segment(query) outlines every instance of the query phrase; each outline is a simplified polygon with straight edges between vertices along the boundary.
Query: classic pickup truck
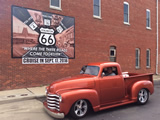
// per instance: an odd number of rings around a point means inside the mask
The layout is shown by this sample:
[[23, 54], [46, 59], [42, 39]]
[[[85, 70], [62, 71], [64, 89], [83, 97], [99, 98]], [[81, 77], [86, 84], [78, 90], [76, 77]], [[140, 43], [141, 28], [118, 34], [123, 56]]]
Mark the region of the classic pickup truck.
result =
[[73, 118], [80, 118], [85, 116], [87, 113], [90, 107], [96, 112], [102, 110], [114, 107], [132, 103], [136, 102], [142, 105], [147, 103], [147, 102], [149, 98], [149, 94], [152, 94], [154, 91], [153, 80], [153, 74], [139, 74], [135, 73], [121, 72], [121, 68], [119, 64], [115, 62], [103, 62], [99, 63], [91, 63], [82, 67], [82, 69], [79, 75], [58, 80], [52, 83], [50, 86], [46, 87], [46, 101], [42, 104], [44, 104], [44, 108], [47, 112], [49, 114], [53, 117], [56, 118], [64, 118], [69, 112]]

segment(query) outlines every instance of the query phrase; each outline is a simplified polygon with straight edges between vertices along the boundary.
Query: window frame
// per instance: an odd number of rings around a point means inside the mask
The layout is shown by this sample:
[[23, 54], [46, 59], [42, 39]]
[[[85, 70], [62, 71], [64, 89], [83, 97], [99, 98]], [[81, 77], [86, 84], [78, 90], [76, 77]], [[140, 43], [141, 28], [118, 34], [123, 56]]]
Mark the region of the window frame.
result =
[[61, 0], [59, 0], [59, 7], [51, 5], [51, 1], [53, 0], [48, 0], [50, 1], [49, 4], [49, 5], [51, 9], [60, 10], [61, 11], [62, 10], [61, 5]]
[[[116, 47], [115, 46], [111, 46], [110, 49], [110, 57], [116, 57]], [[114, 55], [111, 55], [111, 51], [114, 51]], [[111, 49], [111, 47], [112, 47], [112, 48]], [[114, 47], [114, 48], [113, 49], [113, 47]]]
[[[140, 67], [140, 48], [136, 48], [135, 52], [136, 54], [135, 58], [136, 56], [135, 61], [135, 65], [136, 69], [139, 69]], [[138, 51], [138, 59], [137, 56], [137, 49]], [[137, 65], [136, 61], [137, 63], [137, 58], [138, 60], [138, 65]]]
[[125, 14], [124, 9], [124, 5], [127, 5], [128, 7], [128, 21], [127, 23], [124, 19], [123, 22], [124, 24], [129, 25], [130, 25], [129, 20], [129, 3], [127, 2], [123, 2], [123, 19]]
[[[146, 29], [151, 29], [151, 14], [150, 9], [146, 9], [146, 24]], [[149, 11], [149, 18], [147, 18], [147, 14]], [[149, 26], [147, 26], [148, 25], [147, 22], [149, 22]]]
[[[117, 56], [117, 47], [115, 46], [110, 46], [109, 53], [109, 60], [112, 62], [116, 62]], [[114, 51], [114, 55], [111, 55], [111, 51]], [[112, 60], [113, 59], [115, 60]]]
[[[98, 19], [102, 19], [101, 16], [101, 0], [99, 0], [99, 7], [98, 5], [99, 9], [99, 16], [95, 15], [94, 14], [94, 5], [95, 7], [94, 1], [96, 0], [93, 0], [93, 17]], [[96, 4], [96, 6], [97, 6], [97, 5]]]
[[[151, 57], [150, 56], [151, 56], [150, 54], [151, 54], [150, 49], [148, 49], [146, 50], [146, 68], [150, 68], [151, 67], [151, 64], [150, 63], [151, 63]], [[148, 53], [147, 52], [149, 52], [149, 56], [148, 56]], [[147, 63], [148, 61], [149, 63]], [[148, 57], [149, 57], [149, 58]], [[149, 65], [148, 64], [149, 64]]]

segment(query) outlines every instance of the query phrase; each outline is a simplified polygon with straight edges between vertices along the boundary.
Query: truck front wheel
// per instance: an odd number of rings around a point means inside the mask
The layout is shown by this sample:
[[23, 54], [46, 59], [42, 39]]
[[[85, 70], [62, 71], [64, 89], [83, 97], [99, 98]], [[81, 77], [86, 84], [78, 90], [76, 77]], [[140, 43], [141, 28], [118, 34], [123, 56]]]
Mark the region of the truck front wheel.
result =
[[141, 89], [138, 94], [138, 103], [142, 105], [146, 104], [149, 98], [149, 92], [145, 89]]
[[72, 106], [70, 113], [72, 117], [77, 118], [81, 118], [85, 116], [87, 114], [88, 110], [88, 104], [86, 100], [81, 99], [81, 100], [76, 101]]

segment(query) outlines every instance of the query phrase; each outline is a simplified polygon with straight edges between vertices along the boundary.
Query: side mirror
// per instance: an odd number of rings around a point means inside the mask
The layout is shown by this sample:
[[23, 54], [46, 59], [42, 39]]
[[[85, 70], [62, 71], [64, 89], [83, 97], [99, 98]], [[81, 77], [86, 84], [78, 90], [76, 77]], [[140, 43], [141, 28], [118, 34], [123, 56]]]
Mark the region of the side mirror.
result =
[[103, 78], [105, 75], [105, 73], [103, 71], [101, 75]]
[[81, 69], [80, 74], [84, 74], [84, 71], [82, 70]]
[[84, 65], [81, 69], [80, 74], [84, 74], [85, 71], [87, 67], [87, 65]]

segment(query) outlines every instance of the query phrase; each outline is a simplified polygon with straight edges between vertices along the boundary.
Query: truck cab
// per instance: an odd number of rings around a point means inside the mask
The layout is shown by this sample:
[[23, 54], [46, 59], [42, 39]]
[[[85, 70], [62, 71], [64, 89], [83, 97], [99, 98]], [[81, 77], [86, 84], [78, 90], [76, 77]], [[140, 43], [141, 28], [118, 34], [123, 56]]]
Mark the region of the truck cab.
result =
[[80, 74], [75, 76], [71, 77], [64, 78], [56, 81], [46, 88], [46, 92], [47, 98], [45, 102], [44, 103], [44, 107], [47, 112], [52, 116], [56, 118], [63, 118], [69, 113], [75, 118], [79, 118], [84, 117], [87, 113], [89, 109], [90, 105], [96, 113], [97, 110], [98, 111], [114, 107], [131, 103], [137, 102], [140, 104], [146, 104], [149, 98], [149, 94], [152, 94], [154, 90], [153, 83], [153, 79], [152, 74], [143, 74], [129, 73], [125, 73], [125, 77], [121, 70], [121, 68], [119, 64], [115, 62], [101, 62], [99, 63], [91, 63], [82, 67]]

